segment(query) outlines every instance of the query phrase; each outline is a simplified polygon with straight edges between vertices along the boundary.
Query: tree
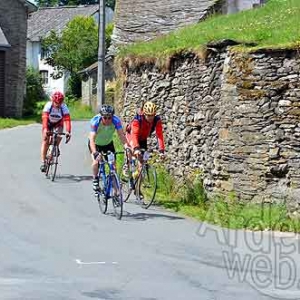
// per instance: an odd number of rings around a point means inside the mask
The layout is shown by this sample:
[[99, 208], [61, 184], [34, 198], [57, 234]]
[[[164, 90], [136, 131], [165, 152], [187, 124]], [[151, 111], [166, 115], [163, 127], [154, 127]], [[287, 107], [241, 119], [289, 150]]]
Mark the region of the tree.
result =
[[37, 0], [36, 3], [37, 1], [37, 6], [44, 7], [50, 7], [57, 6], [58, 4], [58, 0]]
[[[72, 5], [87, 5], [98, 4], [99, 2], [99, 0], [37, 0], [37, 6], [42, 7], [50, 7], [67, 5], [71, 6]], [[106, 2], [106, 6], [112, 8], [114, 11], [115, 4], [115, 0], [105, 0]]]
[[77, 73], [84, 68], [92, 64], [97, 60], [98, 42], [98, 28], [93, 18], [89, 17], [78, 16], [69, 22], [59, 37], [53, 30], [42, 42], [42, 48], [50, 54], [46, 60], [46, 62], [50, 65], [56, 68], [56, 73], [52, 75], [55, 79], [61, 77], [63, 71], [69, 71], [72, 77], [77, 77]]

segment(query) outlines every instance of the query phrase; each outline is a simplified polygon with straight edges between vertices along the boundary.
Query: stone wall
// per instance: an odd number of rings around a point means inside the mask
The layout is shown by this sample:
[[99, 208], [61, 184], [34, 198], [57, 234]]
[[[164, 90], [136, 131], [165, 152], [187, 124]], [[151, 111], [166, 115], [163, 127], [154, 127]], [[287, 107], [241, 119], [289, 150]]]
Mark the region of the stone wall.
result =
[[211, 48], [202, 59], [191, 53], [184, 56], [174, 57], [167, 72], [162, 72], [154, 65], [143, 65], [135, 68], [129, 67], [124, 71], [126, 78], [124, 83], [123, 98], [124, 104], [123, 115], [127, 122], [134, 113], [136, 106], [142, 106], [142, 101], [151, 100], [159, 105], [164, 124], [168, 156], [171, 160], [170, 169], [175, 175], [181, 176], [191, 171], [200, 169], [203, 171], [205, 187], [208, 191], [226, 193], [233, 191], [244, 200], [278, 199], [289, 198], [295, 200], [300, 189], [300, 85], [299, 81], [300, 59], [297, 51], [268, 51], [245, 54], [238, 53], [228, 49]]
[[26, 47], [27, 25], [27, 9], [22, 1], [14, 1], [0, 0], [1, 11], [6, 13], [0, 13], [0, 21], [1, 27], [6, 37], [8, 42], [11, 46], [6, 53], [6, 63], [5, 68], [6, 72], [5, 83], [5, 115], [8, 116], [20, 117], [22, 115], [24, 92], [25, 92], [26, 68]]

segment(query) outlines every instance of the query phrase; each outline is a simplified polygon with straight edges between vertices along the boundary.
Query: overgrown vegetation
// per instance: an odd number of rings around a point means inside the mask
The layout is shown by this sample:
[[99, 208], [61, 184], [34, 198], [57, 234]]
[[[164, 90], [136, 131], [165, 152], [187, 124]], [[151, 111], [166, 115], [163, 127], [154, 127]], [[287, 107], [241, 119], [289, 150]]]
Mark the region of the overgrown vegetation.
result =
[[162, 166], [158, 169], [158, 190], [156, 198], [156, 203], [167, 208], [202, 221], [228, 228], [237, 229], [264, 230], [271, 230], [295, 232], [300, 232], [300, 224], [299, 220], [289, 217], [287, 209], [285, 204], [275, 204], [267, 203], [255, 204], [242, 202], [236, 198], [235, 193], [230, 193], [227, 197], [221, 196], [216, 196], [208, 200], [207, 196], [202, 184], [201, 174], [194, 174], [184, 179], [180, 183], [172, 177]]
[[36, 114], [36, 107], [38, 102], [43, 100], [47, 97], [46, 96], [43, 89], [41, 78], [38, 71], [33, 68], [28, 68], [26, 72], [26, 93], [23, 106], [23, 114], [25, 117], [28, 116], [32, 116]]
[[0, 129], [16, 127], [17, 126], [24, 125], [28, 125], [36, 122], [34, 118], [26, 119], [22, 119], [4, 118], [0, 118]]
[[215, 15], [206, 20], [195, 25], [189, 26], [177, 31], [149, 42], [137, 43], [121, 49], [119, 56], [121, 60], [130, 58], [132, 63], [140, 61], [157, 61], [163, 58], [167, 58], [173, 55], [187, 51], [195, 51], [196, 53], [208, 43], [214, 41], [225, 39], [231, 39], [241, 43], [256, 44], [255, 48], [279, 48], [283, 47], [295, 48], [299, 48], [300, 44], [300, 32], [298, 24], [300, 15], [300, 0], [269, 0], [265, 5], [260, 8], [240, 12], [236, 14], [226, 15]]
[[[87, 5], [94, 5], [99, 3], [99, 0], [36, 0], [37, 5], [41, 7], [47, 7], [66, 6]], [[115, 6], [115, 0], [106, 0], [105, 3], [106, 6], [109, 7], [114, 10]]]

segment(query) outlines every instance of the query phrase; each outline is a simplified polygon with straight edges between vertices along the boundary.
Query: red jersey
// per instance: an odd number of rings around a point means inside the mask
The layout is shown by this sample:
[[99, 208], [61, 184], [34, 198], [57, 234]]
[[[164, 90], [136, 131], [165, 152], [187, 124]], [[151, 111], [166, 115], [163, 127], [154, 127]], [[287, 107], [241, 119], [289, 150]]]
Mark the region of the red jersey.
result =
[[[151, 136], [154, 119], [151, 123], [147, 121], [146, 120], [144, 115], [137, 115], [133, 120], [130, 125], [130, 132], [127, 133], [127, 137], [131, 144], [133, 148], [137, 148], [140, 147], [139, 142], [142, 141], [147, 141], [148, 137]], [[157, 137], [158, 141], [159, 150], [165, 150], [164, 140], [163, 135], [162, 122], [160, 117], [156, 115], [156, 118], [155, 133]]]

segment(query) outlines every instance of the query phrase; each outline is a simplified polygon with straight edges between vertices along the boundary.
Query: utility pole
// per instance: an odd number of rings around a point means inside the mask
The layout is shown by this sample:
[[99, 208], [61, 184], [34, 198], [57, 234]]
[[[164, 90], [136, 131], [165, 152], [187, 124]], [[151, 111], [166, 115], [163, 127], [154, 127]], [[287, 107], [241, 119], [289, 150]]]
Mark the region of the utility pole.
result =
[[97, 106], [100, 106], [105, 103], [105, 0], [99, 0], [99, 13], [98, 34], [98, 40], [99, 38], [98, 47], [98, 61], [97, 92]]

